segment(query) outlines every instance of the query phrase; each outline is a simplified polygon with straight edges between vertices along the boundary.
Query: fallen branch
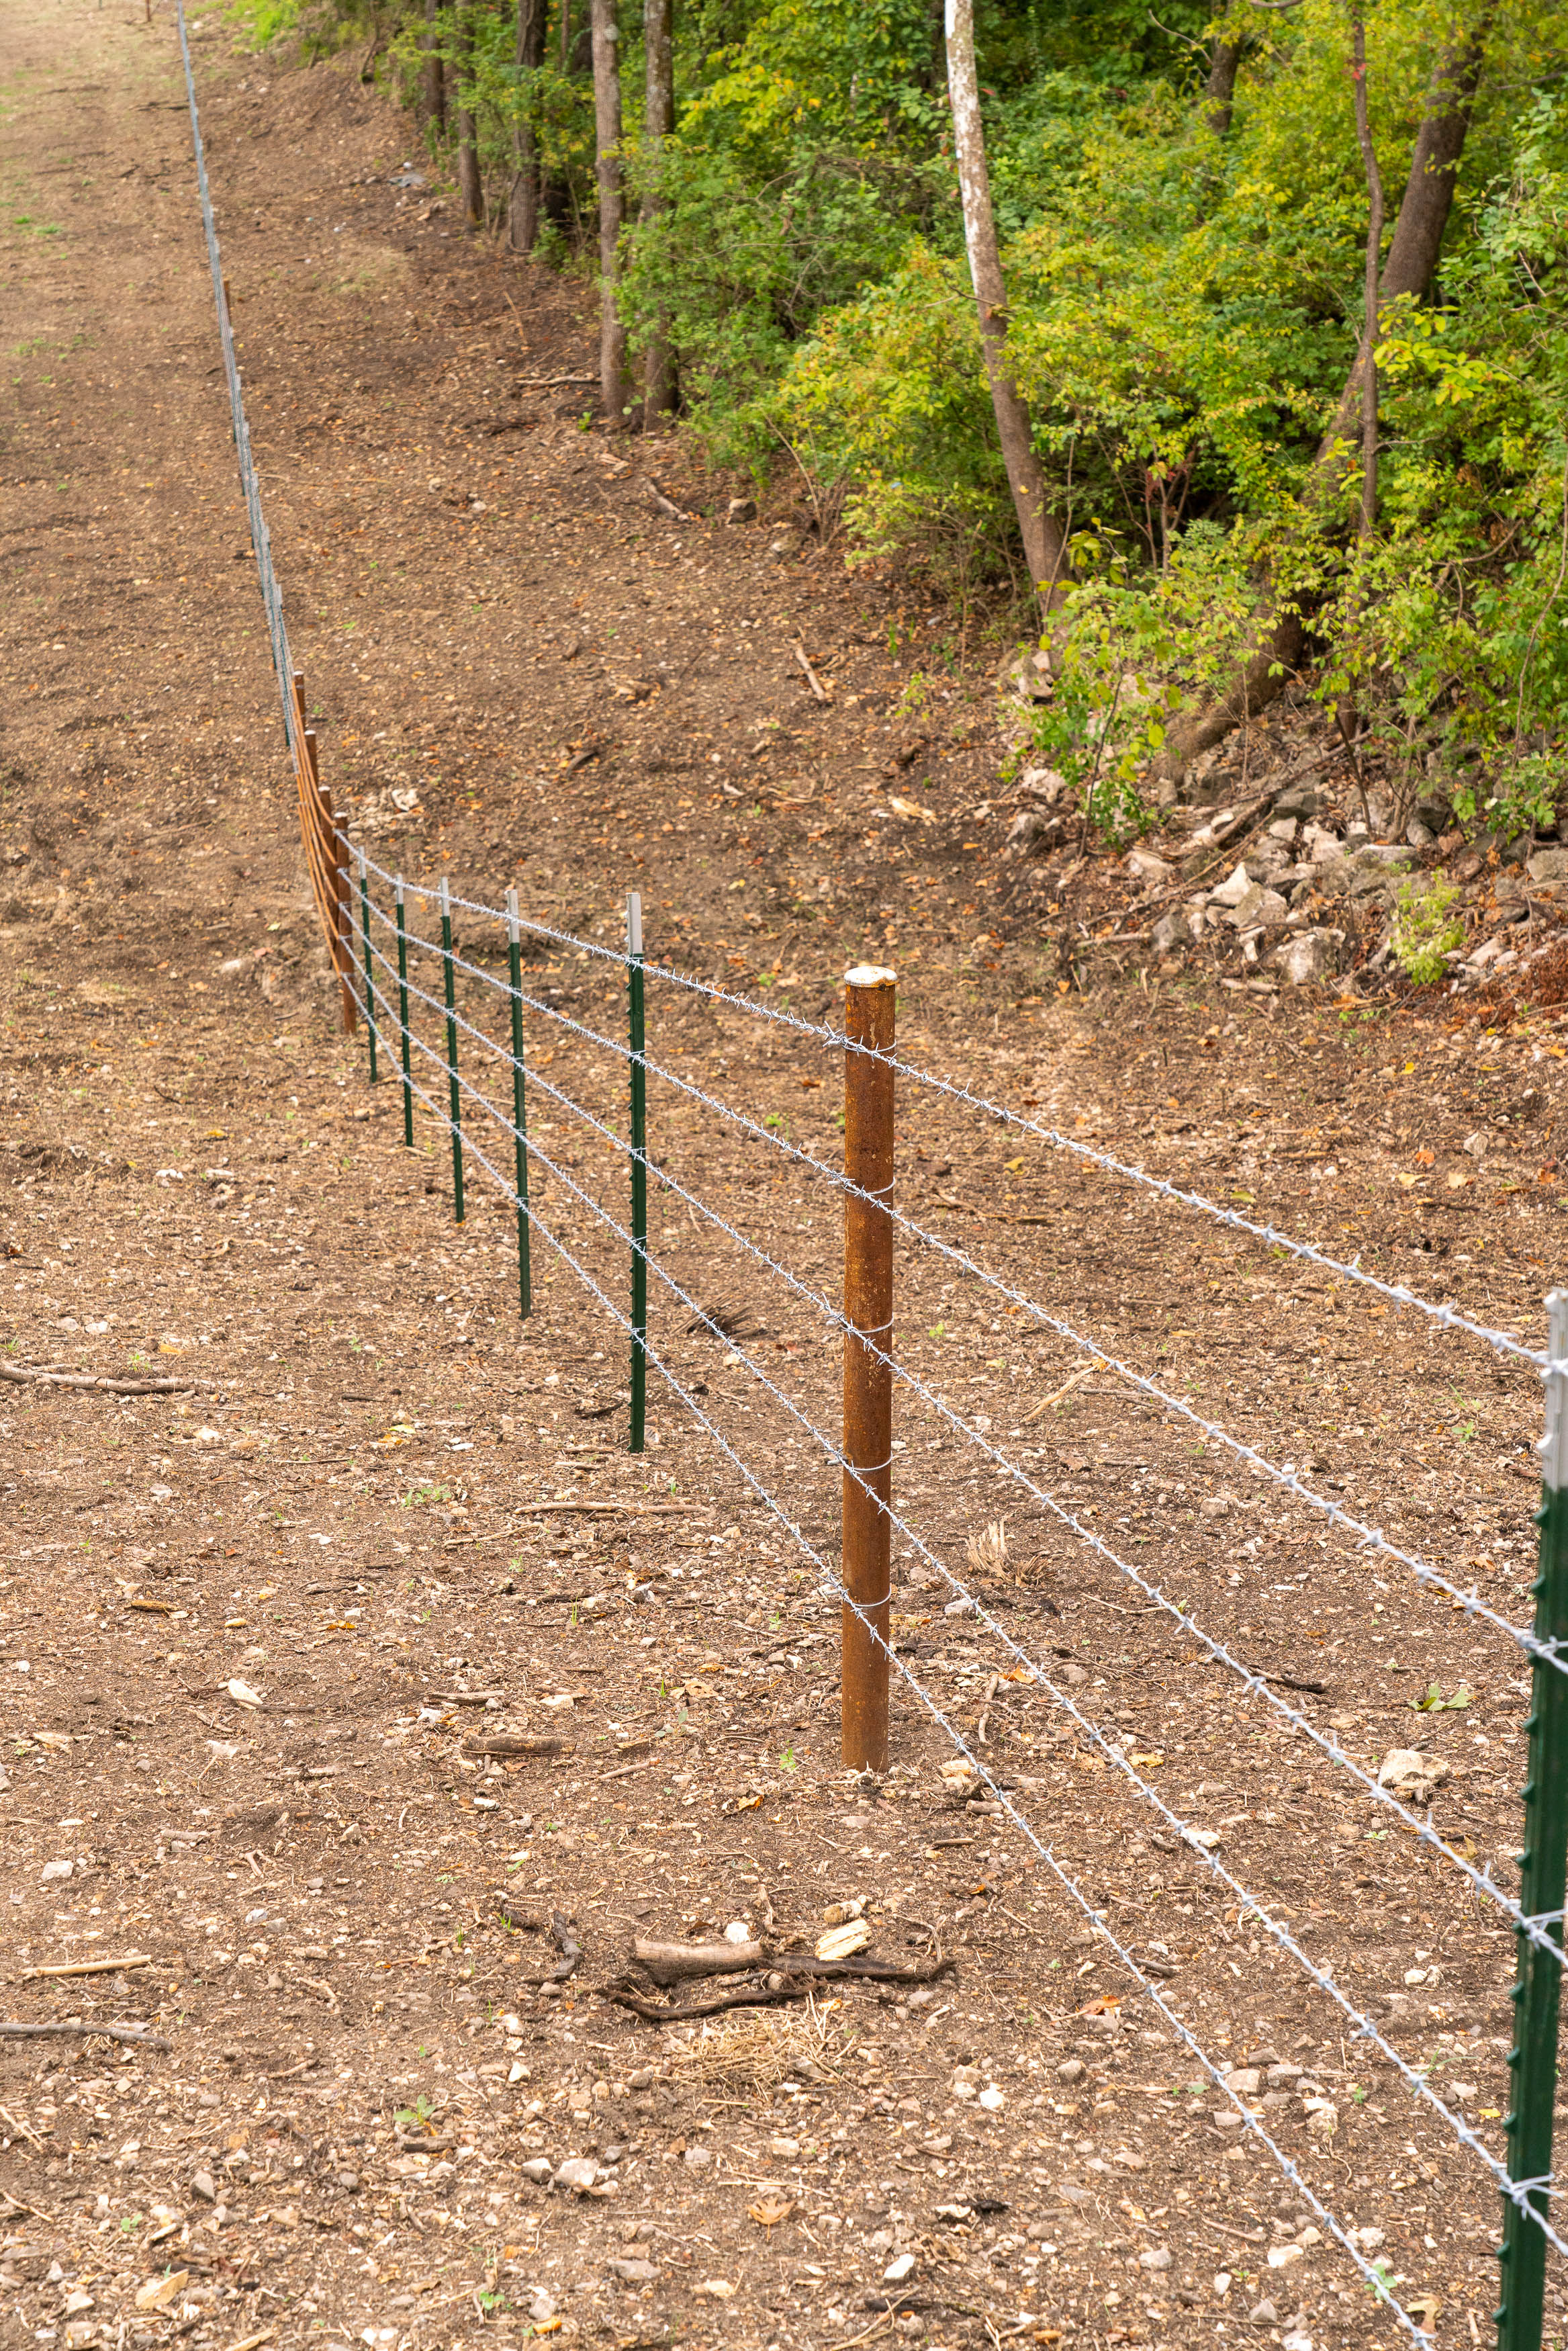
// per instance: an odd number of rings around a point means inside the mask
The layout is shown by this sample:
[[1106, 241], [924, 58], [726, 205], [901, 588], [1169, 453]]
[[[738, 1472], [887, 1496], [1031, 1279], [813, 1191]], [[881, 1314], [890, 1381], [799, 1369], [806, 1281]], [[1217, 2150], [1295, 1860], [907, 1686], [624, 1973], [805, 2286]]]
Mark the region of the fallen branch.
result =
[[500, 1702], [505, 1694], [501, 1690], [489, 1691], [453, 1690], [427, 1687], [426, 1700], [451, 1705], [483, 1706], [493, 1701]]
[[16, 2038], [99, 2038], [168, 2050], [171, 2043], [142, 2025], [82, 2022], [72, 2021], [26, 2022], [0, 2020], [0, 2036]]
[[21, 1971], [18, 1981], [81, 1977], [100, 1974], [136, 1971], [151, 1968], [154, 1963], [150, 1956], [132, 1953], [119, 1957], [107, 1957], [87, 1960], [36, 1967]]
[[742, 2007], [769, 2005], [805, 1997], [805, 1987], [787, 1982], [756, 1986], [669, 2008], [644, 1997], [628, 1980], [623, 1980], [598, 1989], [597, 1996], [628, 2009], [649, 2022], [663, 2023], [702, 2018]]
[[765, 1981], [699, 2000], [667, 2005], [647, 1999], [628, 1978], [600, 1988], [598, 1996], [628, 2009], [646, 2021], [663, 2024], [709, 2016], [739, 2007], [768, 2005], [808, 1997], [813, 1984], [826, 1979], [854, 1979], [921, 1986], [956, 1970], [952, 1959], [939, 1956], [935, 1962], [906, 1969], [890, 1962], [856, 1959], [831, 1962], [796, 1957], [781, 1961]]
[[212, 1384], [192, 1378], [168, 1377], [151, 1379], [119, 1378], [0, 1364], [0, 1379], [17, 1384], [51, 1385], [83, 1391], [126, 1395], [166, 1394], [199, 1390], [212, 1393]]
[[633, 1940], [632, 1958], [659, 1985], [665, 1986], [695, 1977], [743, 1972], [769, 1963], [770, 1956], [765, 1946], [753, 1940], [743, 1943], [720, 1942], [680, 1945], [653, 1942], [639, 1938]]
[[1098, 1358], [1079, 1368], [1061, 1385], [1046, 1396], [1025, 1416], [1023, 1425], [1027, 1426], [1044, 1416], [1050, 1407], [1061, 1402], [1097, 1369], [1103, 1367]]
[[[702, 1506], [693, 1503], [639, 1504], [631, 1502], [571, 1500], [562, 1499], [514, 1505], [520, 1515], [561, 1515], [576, 1514], [648, 1517], [685, 1514]], [[501, 1540], [504, 1536], [495, 1536], [491, 1540]], [[503, 1535], [514, 1531], [503, 1530]]]
[[811, 691], [818, 703], [826, 705], [831, 704], [832, 695], [823, 686], [805, 653], [803, 644], [796, 643], [793, 648], [796, 660], [804, 673]]
[[471, 1738], [464, 1741], [464, 1752], [476, 1758], [539, 1757], [554, 1756], [570, 1750], [571, 1743], [560, 1738], [531, 1734], [499, 1733], [481, 1739]]

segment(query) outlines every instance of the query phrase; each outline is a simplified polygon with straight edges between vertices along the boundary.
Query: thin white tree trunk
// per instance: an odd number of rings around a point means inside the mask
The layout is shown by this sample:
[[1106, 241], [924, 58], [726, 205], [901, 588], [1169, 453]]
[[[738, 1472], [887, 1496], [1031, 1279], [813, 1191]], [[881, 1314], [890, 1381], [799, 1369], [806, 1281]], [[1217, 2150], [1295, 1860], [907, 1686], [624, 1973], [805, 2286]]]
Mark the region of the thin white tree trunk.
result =
[[980, 105], [974, 43], [972, 0], [946, 0], [947, 70], [966, 238], [986, 366], [1002, 451], [1032, 580], [1047, 611], [1063, 596], [1071, 576], [1065, 537], [1049, 506], [1044, 477], [1034, 450], [1027, 411], [1015, 388], [1006, 354], [1007, 303], [994, 224]]
[[627, 341], [617, 302], [618, 247], [624, 215], [621, 99], [616, 0], [591, 0], [591, 35], [595, 110], [601, 287], [601, 392], [607, 415], [617, 425], [622, 421], [627, 399]]

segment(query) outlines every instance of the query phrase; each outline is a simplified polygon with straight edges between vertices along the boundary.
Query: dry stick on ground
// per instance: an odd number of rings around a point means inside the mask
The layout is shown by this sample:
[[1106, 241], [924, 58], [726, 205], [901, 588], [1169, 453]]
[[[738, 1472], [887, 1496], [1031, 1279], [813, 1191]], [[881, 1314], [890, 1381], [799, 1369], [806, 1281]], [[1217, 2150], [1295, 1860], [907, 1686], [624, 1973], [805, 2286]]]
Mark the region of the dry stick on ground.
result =
[[199, 1389], [211, 1394], [211, 1384], [190, 1378], [167, 1377], [152, 1379], [117, 1378], [112, 1376], [78, 1374], [0, 1364], [0, 1379], [18, 1384], [47, 1384], [82, 1391], [130, 1395], [182, 1393]]
[[809, 686], [815, 697], [820, 704], [826, 705], [831, 702], [831, 695], [820, 681], [802, 644], [797, 643], [793, 648], [796, 660], [804, 673]]
[[630, 1980], [623, 1979], [599, 1989], [598, 1996], [628, 2008], [649, 2022], [663, 2023], [698, 2018], [744, 2006], [777, 2004], [787, 2000], [810, 1997], [814, 1984], [822, 1980], [856, 1979], [912, 1986], [928, 1984], [956, 1970], [951, 1959], [940, 1957], [931, 1964], [907, 1969], [887, 1962], [861, 1959], [825, 1961], [797, 1958], [780, 1959], [774, 1971], [777, 1980], [670, 2007], [646, 1999]]
[[764, 1964], [769, 1956], [763, 1945], [754, 1940], [742, 1943], [720, 1942], [680, 1945], [652, 1942], [639, 1938], [633, 1941], [632, 1957], [658, 1984], [668, 1985], [685, 1979], [716, 1974], [743, 1972]]
[[23, 1982], [47, 1979], [57, 1979], [144, 1970], [155, 1964], [151, 1957], [133, 1953], [120, 1957], [109, 1957], [76, 1962], [40, 1966], [23, 1970], [17, 1980]]
[[23, 2038], [68, 2038], [104, 2039], [168, 2050], [171, 2043], [142, 2025], [82, 2022], [75, 2021], [57, 2021], [28, 2022], [0, 2020], [0, 2037]]

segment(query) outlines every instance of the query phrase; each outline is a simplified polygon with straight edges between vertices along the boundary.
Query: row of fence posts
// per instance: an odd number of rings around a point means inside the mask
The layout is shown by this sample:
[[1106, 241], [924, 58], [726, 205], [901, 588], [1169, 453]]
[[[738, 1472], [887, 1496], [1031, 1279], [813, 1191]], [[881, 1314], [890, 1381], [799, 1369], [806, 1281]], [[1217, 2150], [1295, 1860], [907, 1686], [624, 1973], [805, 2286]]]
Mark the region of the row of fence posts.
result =
[[[857, 966], [846, 977], [844, 1353], [842, 1462], [841, 1754], [846, 1769], [881, 1776], [889, 1761], [893, 1281], [895, 974], [876, 966]], [[1535, 1634], [1551, 1654], [1533, 1659], [1521, 1903], [1554, 1942], [1551, 1955], [1520, 1929], [1506, 2143], [1510, 2177], [1541, 2217], [1550, 2218], [1565, 1885], [1568, 1881], [1568, 1677], [1551, 1662], [1568, 1644], [1568, 1290], [1550, 1297], [1550, 1333]], [[646, 1446], [648, 1311], [648, 1165], [644, 956], [640, 897], [627, 898], [630, 1216], [630, 1452]], [[296, 762], [302, 829], [312, 884], [341, 992], [343, 1031], [354, 1032], [358, 1008], [346, 838], [319, 776], [316, 733], [306, 725], [304, 679], [292, 679], [298, 749]], [[1542, 2351], [1547, 2239], [1513, 2197], [1503, 2198], [1499, 2351]], [[519, 1308], [524, 1317], [533, 1308], [520, 914], [515, 889], [506, 893]], [[464, 1220], [464, 1173], [451, 890], [443, 877], [438, 893], [454, 1216]], [[405, 1144], [414, 1144], [406, 908], [401, 877], [395, 892], [400, 1063]], [[357, 854], [369, 1081], [380, 1079], [367, 863]]]

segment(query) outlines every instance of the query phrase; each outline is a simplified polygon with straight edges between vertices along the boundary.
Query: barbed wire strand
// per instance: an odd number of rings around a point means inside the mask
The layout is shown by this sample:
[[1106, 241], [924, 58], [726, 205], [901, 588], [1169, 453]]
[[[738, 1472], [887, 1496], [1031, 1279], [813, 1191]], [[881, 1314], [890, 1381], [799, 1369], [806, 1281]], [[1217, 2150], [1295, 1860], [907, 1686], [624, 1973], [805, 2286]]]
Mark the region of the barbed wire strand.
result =
[[[874, 1199], [847, 1176], [644, 1053], [640, 1058], [646, 1071], [838, 1188], [884, 1210], [900, 1229], [1022, 1310], [1145, 1395], [1163, 1411], [1176, 1415], [1317, 1512], [1358, 1539], [1358, 1548], [1398, 1563], [1414, 1575], [1418, 1584], [1440, 1591], [1471, 1617], [1486, 1622], [1524, 1651], [1568, 1675], [1563, 1646], [1515, 1623], [1424, 1560], [1304, 1483], [1292, 1466], [1282, 1466], [1144, 1375], [946, 1239], [922, 1226], [880, 1195]], [[520, 989], [517, 1000], [587, 1040], [629, 1062], [630, 1048], [624, 1040], [603, 1034]], [[459, 1015], [459, 1024], [496, 1056], [510, 1060], [510, 1051]], [[511, 985], [497, 982], [453, 953], [452, 963], [511, 998]], [[443, 956], [446, 950], [410, 931], [407, 943], [431, 956]], [[389, 971], [389, 960], [374, 946], [371, 951]]]
[[[665, 1168], [657, 1170], [661, 1184], [797, 1293], [840, 1333], [853, 1335], [874, 1359], [883, 1364], [920, 1399], [1137, 1589], [1241, 1684], [1347, 1772], [1412, 1834], [1446, 1858], [1527, 1938], [1561, 1965], [1563, 1950], [1545, 1930], [1562, 1913], [1529, 1916], [1489, 1875], [1445, 1842], [1433, 1824], [1407, 1808], [1299, 1709], [1274, 1693], [1265, 1677], [1236, 1658], [1228, 1647], [1078, 1518], [1070, 1507], [964, 1421], [961, 1413], [908, 1366], [856, 1330], [840, 1311]], [[555, 1102], [569, 1111], [629, 1161], [632, 1148], [607, 1123], [536, 1071], [531, 1081]], [[475, 1097], [514, 1137], [516, 1128], [476, 1089]], [[498, 1059], [510, 1061], [511, 1052], [464, 1022], [474, 1038], [490, 1043]], [[954, 1592], [967, 1598], [952, 1573], [939, 1561], [940, 1573]], [[410, 982], [410, 993], [438, 1010], [437, 1000]]]
[[[753, 1376], [888, 1516], [889, 1522], [967, 1599], [977, 1619], [1033, 1675], [1036, 1681], [1156, 1811], [1199, 1864], [1229, 1887], [1243, 1913], [1256, 1917], [1273, 1939], [1331, 1999], [1355, 2028], [1355, 2038], [1368, 2040], [1397, 2070], [1415, 2095], [1449, 2124], [1458, 2139], [1480, 2158], [1502, 2192], [1532, 2216], [1557, 2250], [1568, 2253], [1568, 2248], [1481, 2139], [1441, 2100], [1287, 1931], [1200, 1840], [1202, 1834], [1180, 1818], [1067, 1694], [1059, 1689], [1043, 1665], [1027, 1654], [938, 1558], [920, 1534], [876, 1493], [870, 1483], [833, 1442], [654, 1256], [644, 1249], [645, 1261], [680, 1303], [728, 1346]], [[530, 1147], [547, 1170], [605, 1225], [610, 1236], [632, 1247], [632, 1237], [607, 1209], [532, 1141]], [[459, 1083], [500, 1129], [514, 1132], [506, 1114], [460, 1073]], [[516, 1192], [485, 1155], [470, 1145], [514, 1205]], [[413, 1035], [421, 1052], [439, 1066], [446, 1066], [434, 1050]]]
[[[651, 1343], [647, 1357], [679, 1402], [701, 1426], [820, 1574], [824, 1585], [857, 1616], [921, 1705], [995, 1797], [1003, 1811], [1134, 1980], [1240, 2116], [1241, 2126], [1259, 2141], [1351, 2257], [1378, 2300], [1394, 2311], [1416, 2344], [1424, 2344], [1420, 2330], [1285, 2151], [1226, 2083], [1224, 2074], [1127, 1948], [1103, 1919], [1067, 1867], [1038, 1834], [938, 1703], [894, 1650], [795, 1520], [696, 1401]], [[631, 1322], [530, 1201], [530, 1213], [544, 1238], [628, 1338], [631, 1335]], [[515, 1201], [514, 1188], [478, 1145], [469, 1146], [506, 1198]], [[438, 1123], [443, 1123], [441, 1107], [416, 1080], [410, 1082]], [[545, 1164], [588, 1207], [597, 1206], [541, 1152]], [[1534, 2208], [1524, 2202], [1521, 2207], [1539, 2220]]]
[[[730, 1008], [784, 1027], [805, 1038], [879, 1061], [897, 1073], [1032, 1136], [1040, 1142], [1272, 1247], [1276, 1247], [1428, 1318], [1438, 1325], [1480, 1341], [1499, 1352], [1544, 1368], [1546, 1351], [1532, 1349], [1511, 1333], [1482, 1324], [1449, 1305], [1433, 1301], [1271, 1226], [1244, 1217], [1201, 1194], [1174, 1185], [1137, 1165], [1060, 1132], [904, 1058], [775, 1006], [763, 1006], [650, 958], [646, 972]], [[532, 934], [620, 966], [627, 962], [625, 952], [527, 918], [519, 918]], [[504, 910], [452, 894], [450, 904], [504, 925], [507, 919]], [[405, 887], [433, 899], [434, 891], [405, 879]], [[397, 878], [377, 864], [369, 868], [389, 884]], [[480, 971], [486, 983], [504, 990], [505, 983]]]

